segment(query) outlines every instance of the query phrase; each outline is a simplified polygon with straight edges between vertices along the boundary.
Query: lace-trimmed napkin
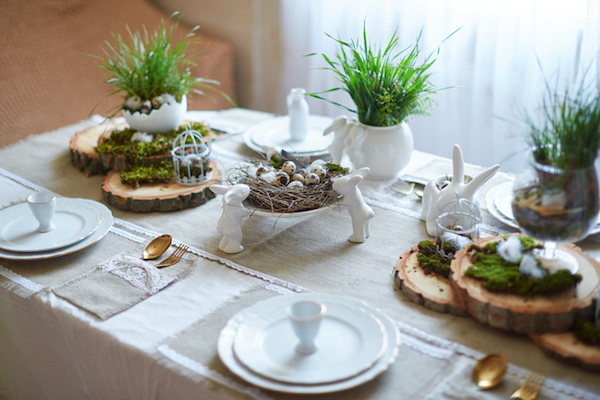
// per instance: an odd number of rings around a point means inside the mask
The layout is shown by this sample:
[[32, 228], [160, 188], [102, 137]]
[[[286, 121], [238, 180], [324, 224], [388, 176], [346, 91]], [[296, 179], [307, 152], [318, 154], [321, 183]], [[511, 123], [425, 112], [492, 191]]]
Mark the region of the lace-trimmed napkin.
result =
[[[106, 319], [131, 307], [141, 301], [155, 294], [176, 280], [178, 277], [162, 272], [150, 263], [141, 260], [122, 253], [101, 263], [97, 267], [66, 283], [52, 289], [55, 294], [86, 310], [102, 319]], [[191, 263], [191, 261], [183, 259], [179, 263]]]

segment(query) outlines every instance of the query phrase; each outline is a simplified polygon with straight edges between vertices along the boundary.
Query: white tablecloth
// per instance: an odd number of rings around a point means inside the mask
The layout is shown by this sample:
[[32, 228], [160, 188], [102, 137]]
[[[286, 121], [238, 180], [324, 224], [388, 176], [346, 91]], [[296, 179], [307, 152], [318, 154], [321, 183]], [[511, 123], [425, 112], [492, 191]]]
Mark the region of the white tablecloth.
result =
[[[226, 376], [173, 350], [165, 342], [209, 315], [220, 306], [257, 285], [278, 292], [315, 290], [277, 276], [254, 270], [201, 248], [195, 248], [195, 267], [190, 274], [157, 294], [106, 320], [102, 321], [37, 284], [36, 277], [21, 279], [10, 274], [10, 269], [0, 268], [0, 274], [24, 285], [31, 285], [37, 293], [27, 299], [0, 287], [0, 398], [48, 399], [111, 398], [207, 399], [234, 398], [296, 398], [257, 389]], [[524, 336], [500, 332], [469, 319], [432, 312], [410, 302], [394, 291], [391, 275], [396, 260], [390, 260], [385, 285], [381, 287], [381, 304], [373, 304], [389, 312], [402, 332], [403, 342], [398, 360], [388, 372], [364, 388], [322, 398], [484, 398], [507, 398], [534, 368], [549, 376], [540, 398], [600, 398], [600, 383], [596, 375], [548, 358]], [[102, 176], [85, 177], [71, 165], [68, 149], [69, 138], [76, 132], [98, 122], [93, 119], [46, 134], [34, 136], [0, 151], [0, 208], [24, 200], [28, 194], [45, 187], [63, 196], [80, 197], [101, 201], [100, 185]], [[195, 211], [143, 215], [113, 210], [116, 220], [114, 228], [109, 234], [139, 244], [140, 254], [145, 242], [175, 221], [180, 227], [180, 232], [171, 232], [176, 239], [185, 242], [198, 229], [215, 229], [188, 219], [192, 215], [201, 222], [202, 205]], [[477, 392], [469, 383], [469, 372], [475, 360], [488, 352], [500, 352], [508, 356], [511, 365], [504, 385], [490, 392]], [[240, 135], [223, 136], [213, 146], [213, 153], [219, 164], [225, 166], [245, 157], [257, 156], [244, 146]], [[366, 190], [369, 202], [392, 210], [410, 218], [419, 214], [421, 204], [410, 199], [399, 199], [381, 192]], [[433, 163], [443, 169], [450, 165], [447, 160], [416, 152], [407, 172], [416, 171]], [[263, 113], [243, 112], [221, 122], [246, 126], [269, 116]], [[492, 233], [510, 229], [488, 218], [486, 227]], [[596, 256], [600, 248], [593, 240], [587, 240], [582, 246]], [[396, 381], [400, 387], [397, 397], [386, 394], [386, 386]], [[106, 251], [106, 259], [114, 255], [100, 242], [92, 246], [94, 251]], [[85, 249], [79, 258], [65, 262], [85, 263]], [[415, 243], [400, 243], [401, 248], [408, 248]], [[375, 293], [368, 298], [379, 299]]]

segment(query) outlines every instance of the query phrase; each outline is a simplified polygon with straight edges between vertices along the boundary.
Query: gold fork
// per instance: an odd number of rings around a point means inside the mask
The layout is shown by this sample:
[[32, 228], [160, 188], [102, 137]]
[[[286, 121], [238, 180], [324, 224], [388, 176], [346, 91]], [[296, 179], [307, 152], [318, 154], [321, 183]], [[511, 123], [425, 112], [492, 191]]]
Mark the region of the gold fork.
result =
[[169, 257], [158, 264], [156, 266], [157, 268], [161, 268], [171, 266], [179, 262], [182, 257], [187, 251], [190, 247], [181, 243]]
[[523, 385], [516, 391], [512, 394], [511, 399], [532, 400], [536, 398], [546, 378], [543, 375], [533, 372], [527, 379]]

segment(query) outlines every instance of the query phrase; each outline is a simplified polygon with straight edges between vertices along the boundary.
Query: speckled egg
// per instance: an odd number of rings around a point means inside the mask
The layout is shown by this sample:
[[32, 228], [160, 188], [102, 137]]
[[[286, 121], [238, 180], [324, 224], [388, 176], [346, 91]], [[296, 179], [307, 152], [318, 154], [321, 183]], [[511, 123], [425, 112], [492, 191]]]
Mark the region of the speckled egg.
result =
[[316, 184], [320, 183], [320, 179], [318, 175], [314, 173], [309, 173], [305, 179], [305, 184], [308, 185], [312, 184]]
[[289, 184], [290, 180], [290, 178], [288, 174], [282, 171], [278, 173], [277, 174], [274, 183], [275, 185], [286, 186]]
[[288, 187], [295, 188], [299, 188], [304, 186], [302, 182], [298, 181], [293, 181], [288, 184]]
[[303, 184], [305, 183], [305, 177], [299, 174], [294, 174], [291, 179], [293, 183], [293, 181], [297, 181]]
[[303, 168], [296, 170], [296, 174], [298, 174], [304, 177], [306, 177], [307, 176], [309, 172], [304, 168]]
[[327, 175], [327, 173], [325, 169], [323, 167], [319, 166], [315, 166], [311, 168], [310, 173], [313, 173], [319, 176], [320, 179], [325, 179]]
[[297, 169], [296, 164], [292, 161], [285, 161], [282, 166], [280, 170], [286, 173], [290, 176], [294, 175], [295, 174]]
[[256, 177], [260, 177], [263, 174], [268, 172], [268, 169], [262, 166], [256, 170]]

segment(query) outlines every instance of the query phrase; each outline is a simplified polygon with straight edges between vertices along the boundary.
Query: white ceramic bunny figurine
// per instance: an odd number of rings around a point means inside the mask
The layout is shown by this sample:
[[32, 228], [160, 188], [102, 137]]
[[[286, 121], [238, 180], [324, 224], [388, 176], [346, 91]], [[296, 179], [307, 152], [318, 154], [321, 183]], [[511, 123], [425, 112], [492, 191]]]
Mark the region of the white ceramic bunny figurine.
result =
[[339, 165], [341, 162], [345, 147], [346, 147], [346, 138], [353, 127], [359, 123], [354, 119], [348, 120], [346, 116], [341, 116], [334, 119], [334, 121], [324, 130], [323, 134], [327, 135], [334, 131], [334, 140], [328, 147], [329, 152], [333, 158], [332, 162]]
[[357, 243], [363, 243], [370, 235], [369, 220], [374, 217], [374, 213], [371, 207], [366, 204], [364, 200], [361, 192], [357, 186], [361, 183], [364, 178], [369, 174], [370, 170], [367, 166], [355, 171], [351, 174], [339, 178], [333, 182], [332, 189], [343, 196], [343, 202], [347, 205], [352, 221], [353, 234], [350, 236], [349, 241]]
[[453, 173], [452, 177], [445, 175], [439, 176], [429, 182], [424, 189], [423, 202], [423, 207], [421, 217], [426, 223], [427, 233], [431, 236], [436, 236], [436, 220], [439, 215], [442, 208], [446, 203], [452, 200], [456, 200], [457, 196], [475, 203], [474, 198], [476, 191], [488, 180], [496, 173], [501, 165], [495, 165], [482, 172], [468, 183], [464, 183], [464, 163], [462, 151], [458, 145], [455, 144], [453, 152]]
[[215, 193], [223, 195], [223, 212], [217, 226], [217, 231], [223, 235], [219, 245], [220, 250], [227, 253], [239, 253], [245, 249], [241, 244], [243, 236], [241, 225], [243, 219], [249, 216], [250, 210], [246, 209], [242, 203], [248, 196], [250, 192], [250, 188], [244, 184], [237, 184], [233, 186], [214, 185], [209, 188]]

